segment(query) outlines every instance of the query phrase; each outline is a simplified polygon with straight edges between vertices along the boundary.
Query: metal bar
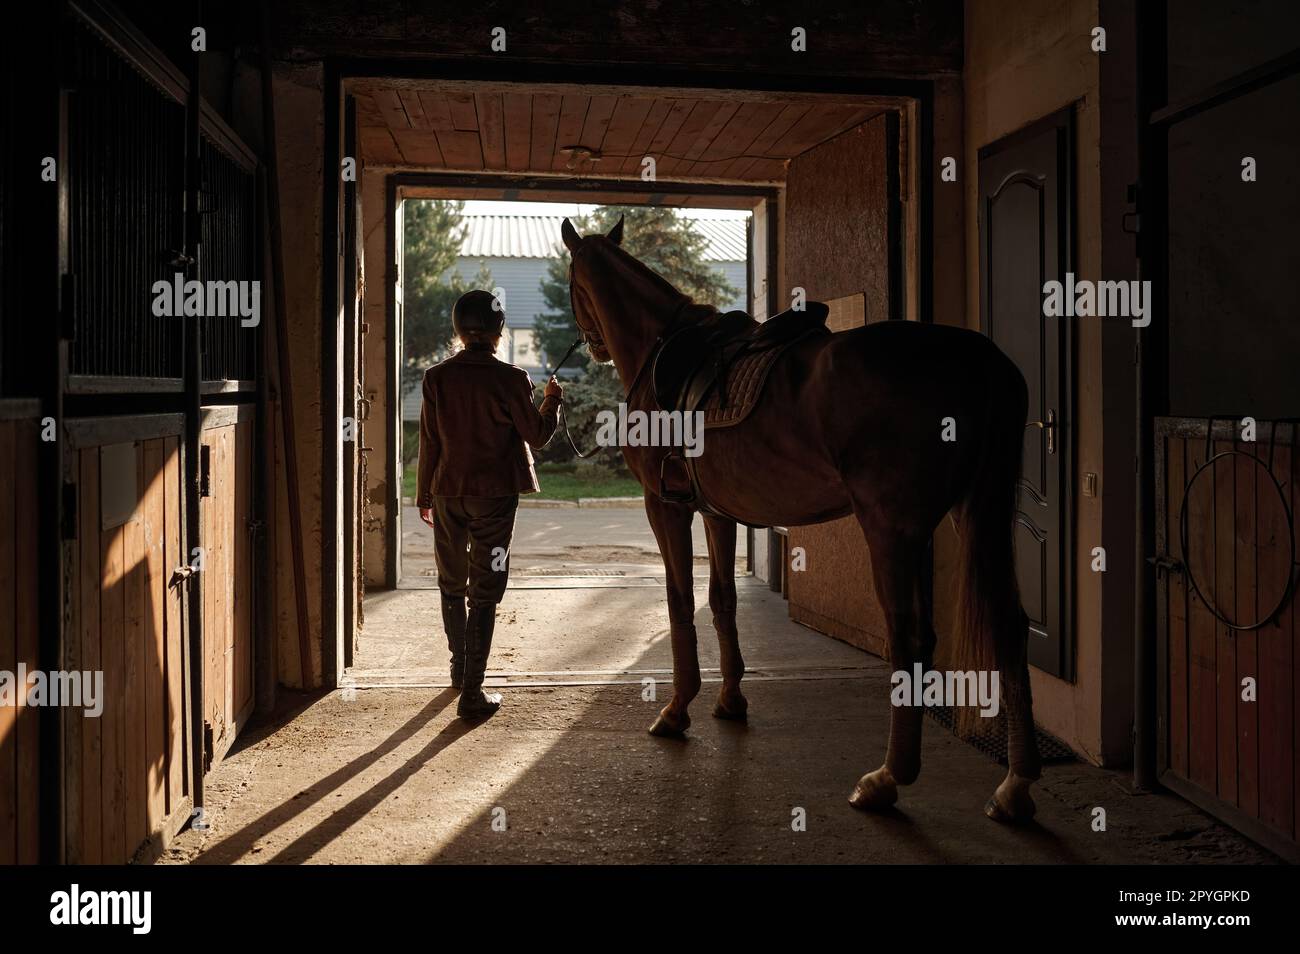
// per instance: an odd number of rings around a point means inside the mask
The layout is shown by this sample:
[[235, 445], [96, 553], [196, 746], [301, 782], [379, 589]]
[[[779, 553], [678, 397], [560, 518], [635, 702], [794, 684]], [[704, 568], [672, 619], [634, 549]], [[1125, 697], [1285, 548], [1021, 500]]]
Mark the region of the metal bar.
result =
[[[185, 542], [183, 553], [186, 562], [202, 543], [200, 506], [201, 354], [202, 319], [196, 318], [183, 323], [185, 386], [185, 427], [183, 463], [184, 470]], [[202, 573], [189, 576], [185, 592], [189, 643], [190, 733], [193, 811], [201, 820], [205, 804], [205, 762]], [[199, 202], [201, 181], [200, 86], [200, 59], [197, 53], [190, 56], [185, 119], [185, 188], [183, 250], [187, 262], [183, 270], [187, 278], [197, 277], [200, 236]], [[201, 18], [201, 0], [196, 0], [194, 7], [197, 23]]]
[[[1161, 714], [1155, 709], [1159, 692], [1155, 681], [1164, 675], [1165, 661], [1157, 655], [1157, 594], [1156, 570], [1146, 559], [1155, 553], [1156, 486], [1151, 476], [1155, 445], [1154, 416], [1163, 411], [1167, 393], [1163, 371], [1167, 365], [1167, 343], [1161, 329], [1168, 327], [1163, 313], [1138, 334], [1135, 345], [1135, 466], [1133, 650], [1134, 654], [1134, 750], [1133, 785], [1140, 790], [1153, 790], [1159, 783], [1157, 756], [1162, 747], [1156, 735]], [[1137, 280], [1152, 279], [1157, 312], [1165, 312], [1166, 266], [1163, 247], [1167, 223], [1164, 206], [1167, 183], [1167, 128], [1143, 123], [1152, 106], [1166, 99], [1167, 65], [1165, 61], [1167, 12], [1164, 0], [1149, 0], [1136, 13], [1137, 69], [1138, 178], [1139, 221], [1143, 223], [1138, 245]]]

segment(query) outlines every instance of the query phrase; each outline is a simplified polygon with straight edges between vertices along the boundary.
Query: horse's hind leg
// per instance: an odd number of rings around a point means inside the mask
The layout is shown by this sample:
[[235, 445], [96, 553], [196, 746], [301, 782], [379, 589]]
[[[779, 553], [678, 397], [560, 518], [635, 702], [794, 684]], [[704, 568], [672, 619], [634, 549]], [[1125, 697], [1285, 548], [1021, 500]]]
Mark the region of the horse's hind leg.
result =
[[701, 683], [694, 618], [693, 561], [691, 528], [694, 512], [683, 505], [663, 502], [652, 493], [647, 493], [645, 498], [646, 510], [665, 565], [673, 668], [673, 697], [663, 709], [649, 730], [652, 735], [681, 736], [690, 725], [688, 706], [698, 693]]
[[999, 660], [1003, 704], [1005, 708], [1008, 748], [1008, 774], [985, 805], [985, 813], [992, 819], [1003, 822], [1021, 822], [1031, 820], [1036, 808], [1029, 791], [1031, 784], [1041, 776], [1041, 764], [1036, 742], [1027, 658], [1028, 621], [1020, 611], [1018, 627], [1024, 638], [1017, 638], [1014, 658]]
[[710, 559], [709, 601], [720, 650], [722, 685], [713, 713], [716, 718], [738, 720], [747, 718], [747, 698], [741, 693], [740, 684], [744, 670], [736, 623], [737, 594], [735, 582], [735, 559], [737, 526], [734, 521], [706, 516], [704, 520]]
[[[875, 533], [867, 530], [877, 597], [884, 610], [889, 632], [890, 663], [894, 671], [902, 670], [911, 675], [914, 664], [932, 653], [933, 646], [926, 647], [928, 627], [922, 625], [919, 568], [923, 546], [899, 533]], [[897, 787], [914, 783], [919, 774], [923, 709], [917, 705], [891, 706], [888, 746], [884, 765], [860, 778], [850, 798], [850, 803], [857, 808], [872, 810], [888, 808], [897, 800]]]

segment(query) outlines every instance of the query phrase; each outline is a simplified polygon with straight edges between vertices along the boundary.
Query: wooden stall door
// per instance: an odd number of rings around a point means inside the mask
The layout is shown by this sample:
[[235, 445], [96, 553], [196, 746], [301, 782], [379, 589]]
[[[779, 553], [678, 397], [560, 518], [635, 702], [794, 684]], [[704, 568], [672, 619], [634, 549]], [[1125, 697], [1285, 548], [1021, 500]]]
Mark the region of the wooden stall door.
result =
[[[37, 671], [37, 589], [32, 554], [37, 550], [36, 489], [38, 426], [36, 420], [0, 420], [0, 672], [16, 674], [21, 663], [29, 673]], [[40, 737], [38, 710], [26, 705], [26, 687], [15, 683], [6, 690], [13, 693], [13, 699], [0, 699], [0, 864], [37, 863], [39, 850], [38, 774]]]
[[[1290, 563], [1293, 543], [1300, 550], [1300, 534], [1288, 516], [1300, 501], [1300, 476], [1290, 424], [1279, 426], [1276, 445], [1272, 444], [1271, 424], [1262, 423], [1258, 442], [1241, 442], [1233, 424], [1219, 423], [1207, 443], [1207, 422], [1192, 419], [1157, 420], [1157, 554], [1165, 571], [1159, 576], [1158, 756], [1164, 783], [1295, 860], [1300, 857], [1296, 836], [1300, 828], [1300, 760], [1295, 756], [1300, 735], [1300, 708], [1296, 704], [1300, 634], [1292, 596], [1273, 620], [1256, 629], [1233, 629], [1224, 620], [1246, 627], [1268, 615], [1279, 602], [1295, 569]], [[1186, 541], [1184, 546], [1181, 514], [1186, 508]]]
[[223, 757], [252, 708], [253, 549], [250, 534], [254, 424], [251, 412], [224, 411], [212, 415], [202, 434], [204, 490], [200, 505], [201, 531], [204, 551], [203, 602], [204, 729], [211, 767]]
[[77, 488], [77, 533], [72, 561], [72, 624], [66, 635], [67, 669], [103, 675], [100, 715], [94, 716], [77, 709], [66, 710], [64, 779], [67, 826], [67, 859], [73, 863], [125, 863], [143, 851], [151, 858], [188, 817], [190, 798], [184, 702], [188, 664], [184, 637], [181, 587], [171, 585], [172, 570], [183, 563], [180, 449], [178, 435], [78, 448], [70, 463]]

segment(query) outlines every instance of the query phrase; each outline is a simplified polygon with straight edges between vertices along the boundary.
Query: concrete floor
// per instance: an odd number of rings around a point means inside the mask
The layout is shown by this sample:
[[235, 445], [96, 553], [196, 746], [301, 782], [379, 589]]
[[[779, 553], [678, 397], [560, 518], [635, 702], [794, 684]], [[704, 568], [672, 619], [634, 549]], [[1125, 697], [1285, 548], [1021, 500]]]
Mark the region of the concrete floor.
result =
[[[618, 522], [622, 563], [639, 568], [646, 578], [546, 577], [545, 572], [609, 568], [565, 535], [574, 511], [521, 511], [514, 559], [519, 581], [502, 604], [489, 677], [506, 695], [503, 710], [482, 725], [468, 726], [454, 719], [455, 693], [448, 689], [435, 589], [414, 589], [374, 594], [365, 602], [366, 628], [346, 688], [309, 697], [284, 692], [284, 710], [270, 725], [250, 727], [208, 781], [209, 831], [181, 834], [164, 862], [223, 863], [599, 862], [1102, 863], [1270, 862], [1272, 857], [1174, 796], [1129, 794], [1123, 776], [1078, 764], [1050, 766], [1037, 790], [1038, 820], [1026, 829], [1008, 829], [985, 819], [980, 809], [1005, 770], [927, 719], [922, 777], [887, 815], [862, 815], [845, 801], [855, 780], [883, 760], [888, 714], [888, 671], [883, 661], [790, 622], [782, 599], [751, 578], [741, 579], [739, 625], [748, 668], [749, 725], [720, 722], [709, 717], [719, 664], [700, 573], [697, 595], [701, 663], [706, 680], [686, 742], [653, 738], [645, 730], [670, 692], [671, 662], [659, 572], [647, 558], [645, 517], [637, 510], [592, 518]], [[1092, 831], [1093, 808], [1107, 809], [1107, 831]], [[806, 831], [792, 830], [794, 812], [806, 814]]]

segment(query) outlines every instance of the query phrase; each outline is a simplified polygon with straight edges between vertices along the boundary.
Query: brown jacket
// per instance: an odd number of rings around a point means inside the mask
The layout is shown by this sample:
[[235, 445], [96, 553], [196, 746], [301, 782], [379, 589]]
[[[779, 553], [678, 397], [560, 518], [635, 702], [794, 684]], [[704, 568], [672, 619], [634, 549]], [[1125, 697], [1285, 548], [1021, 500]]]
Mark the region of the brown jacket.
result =
[[497, 359], [492, 352], [465, 350], [427, 370], [424, 377], [416, 506], [432, 508], [434, 496], [506, 496], [539, 490], [528, 444], [539, 448], [547, 443], [557, 427], [559, 398], [544, 398], [539, 410], [532, 402], [533, 387], [527, 371]]

